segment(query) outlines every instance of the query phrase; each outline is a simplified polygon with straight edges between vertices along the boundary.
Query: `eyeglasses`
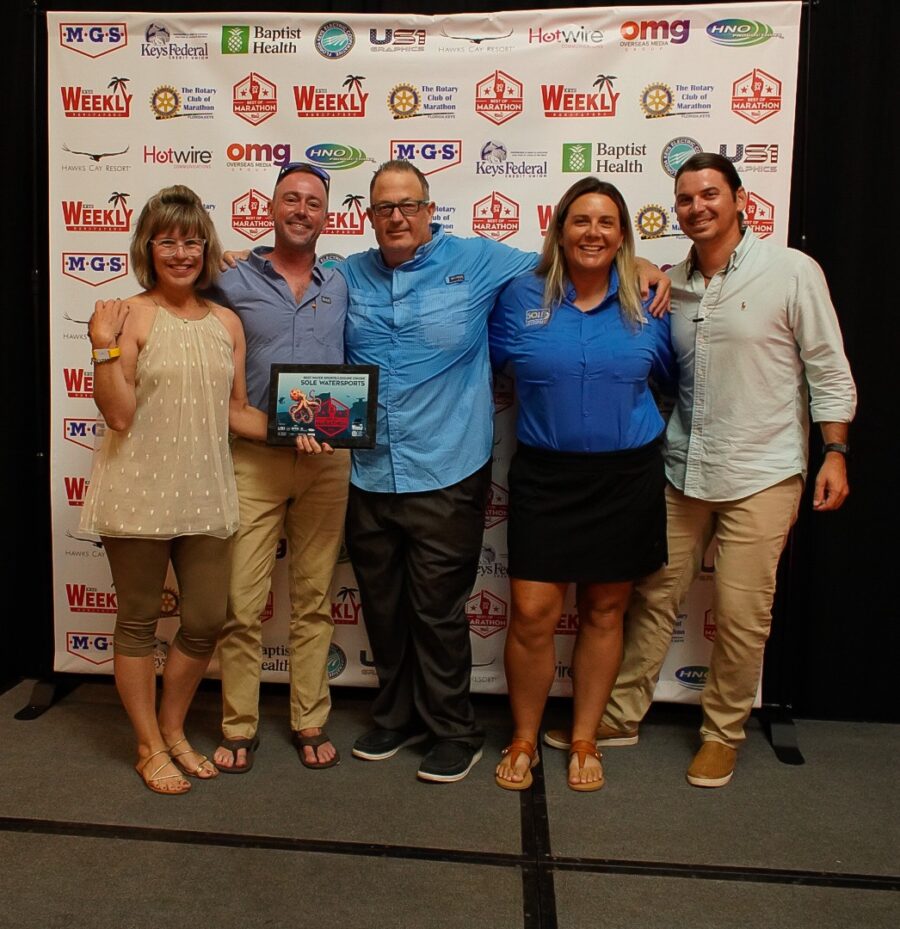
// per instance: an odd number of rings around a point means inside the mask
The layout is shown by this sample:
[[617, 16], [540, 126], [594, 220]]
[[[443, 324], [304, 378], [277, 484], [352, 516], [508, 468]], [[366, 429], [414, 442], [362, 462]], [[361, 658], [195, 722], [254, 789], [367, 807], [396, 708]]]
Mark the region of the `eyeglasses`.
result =
[[276, 187], [285, 176], [298, 171], [312, 174], [320, 179], [323, 183], [328, 194], [330, 190], [330, 174], [324, 169], [317, 165], [306, 162], [289, 162], [282, 166], [276, 180]]
[[409, 199], [398, 202], [382, 202], [371, 205], [371, 210], [374, 215], [380, 218], [387, 218], [391, 217], [395, 209], [398, 209], [402, 215], [407, 217], [415, 215], [420, 211], [422, 207], [427, 205], [432, 201], [428, 200], [417, 200]]
[[173, 257], [177, 252], [180, 247], [184, 252], [187, 256], [195, 257], [203, 254], [207, 240], [202, 238], [191, 238], [183, 240], [178, 240], [166, 238], [157, 240], [150, 240], [150, 243], [156, 247], [158, 254], [162, 257]]

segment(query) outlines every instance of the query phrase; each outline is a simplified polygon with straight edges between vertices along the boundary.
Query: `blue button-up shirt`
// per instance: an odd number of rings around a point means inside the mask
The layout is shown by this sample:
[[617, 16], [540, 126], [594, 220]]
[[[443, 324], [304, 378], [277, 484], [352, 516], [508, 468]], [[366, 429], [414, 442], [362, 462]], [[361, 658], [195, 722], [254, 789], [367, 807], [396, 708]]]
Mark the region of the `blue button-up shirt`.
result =
[[247, 343], [246, 369], [248, 396], [251, 405], [265, 411], [268, 405], [271, 364], [342, 364], [344, 360], [343, 334], [347, 308], [347, 288], [343, 277], [330, 269], [315, 264], [309, 285], [298, 303], [287, 282], [268, 259], [272, 247], [258, 247], [252, 251], [248, 259], [220, 275], [210, 293], [211, 298], [233, 309], [241, 319]]
[[544, 299], [545, 278], [530, 273], [515, 280], [502, 291], [489, 325], [491, 357], [495, 367], [509, 366], [516, 382], [518, 400], [517, 439], [530, 446], [570, 452], [604, 452], [641, 447], [659, 437], [665, 426], [650, 387], [651, 375], [660, 387], [671, 393], [675, 375], [668, 314], [660, 320], [645, 314], [644, 323], [629, 322], [619, 307], [617, 269], [612, 266], [607, 296], [596, 308], [584, 313], [573, 304], [577, 296], [571, 284], [561, 305], [548, 308]]
[[345, 336], [348, 363], [372, 364], [380, 366], [376, 448], [353, 451], [352, 483], [364, 490], [378, 492], [408, 492], [432, 490], [456, 484], [486, 463], [492, 451], [493, 408], [487, 341], [487, 318], [503, 284], [535, 265], [536, 256], [480, 237], [458, 238], [445, 233], [438, 224], [432, 224], [432, 239], [418, 249], [413, 258], [393, 269], [386, 266], [377, 248], [350, 257], [336, 269], [346, 277], [350, 297]]

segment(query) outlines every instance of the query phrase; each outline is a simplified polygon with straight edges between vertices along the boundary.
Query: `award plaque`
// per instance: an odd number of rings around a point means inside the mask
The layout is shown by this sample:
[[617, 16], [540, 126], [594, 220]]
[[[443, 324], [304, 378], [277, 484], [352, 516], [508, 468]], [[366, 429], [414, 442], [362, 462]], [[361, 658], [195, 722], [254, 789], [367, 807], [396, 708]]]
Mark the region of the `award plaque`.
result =
[[308, 435], [335, 448], [372, 448], [375, 444], [376, 418], [379, 368], [375, 366], [272, 364], [269, 390], [267, 443], [273, 445], [293, 445], [298, 435]]

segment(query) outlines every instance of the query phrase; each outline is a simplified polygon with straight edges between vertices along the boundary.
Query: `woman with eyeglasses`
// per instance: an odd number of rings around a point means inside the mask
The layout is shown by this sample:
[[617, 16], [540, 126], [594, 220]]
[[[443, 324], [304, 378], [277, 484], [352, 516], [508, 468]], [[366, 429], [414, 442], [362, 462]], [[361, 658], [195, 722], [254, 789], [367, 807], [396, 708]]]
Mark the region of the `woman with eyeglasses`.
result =
[[[247, 405], [244, 378], [244, 336], [237, 315], [199, 295], [217, 275], [222, 251], [215, 229], [198, 195], [180, 184], [160, 191], [145, 204], [135, 227], [130, 252], [132, 267], [144, 291], [126, 300], [97, 301], [89, 326], [94, 369], [94, 398], [107, 427], [95, 459], [80, 529], [99, 535], [108, 558], [117, 599], [114, 669], [117, 688], [138, 740], [137, 772], [150, 790], [167, 795], [185, 794], [192, 786], [185, 776], [208, 780], [218, 774], [214, 765], [191, 746], [184, 733], [185, 716], [212, 654], [225, 616], [230, 539], [238, 524], [238, 510], [228, 435], [230, 430], [264, 439], [267, 418]], [[168, 651], [158, 714], [156, 708], [155, 633], [169, 560], [179, 584], [181, 625]]]
[[601, 789], [605, 779], [595, 741], [597, 728], [621, 662], [624, 613], [634, 580], [654, 571], [666, 561], [666, 517], [661, 439], [665, 425], [651, 390], [651, 378], [668, 388], [675, 382], [668, 317], [653, 318], [641, 302], [628, 209], [617, 188], [589, 176], [570, 186], [555, 208], [537, 269], [513, 281], [501, 294], [490, 322], [492, 362], [515, 377], [518, 398], [517, 449], [510, 466], [508, 540], [512, 613], [503, 656], [515, 730], [496, 770], [496, 782], [502, 789], [521, 790], [531, 786], [543, 709], [556, 672], [554, 636], [570, 583], [575, 583], [579, 623], [572, 660], [574, 696], [568, 786], [580, 792]]

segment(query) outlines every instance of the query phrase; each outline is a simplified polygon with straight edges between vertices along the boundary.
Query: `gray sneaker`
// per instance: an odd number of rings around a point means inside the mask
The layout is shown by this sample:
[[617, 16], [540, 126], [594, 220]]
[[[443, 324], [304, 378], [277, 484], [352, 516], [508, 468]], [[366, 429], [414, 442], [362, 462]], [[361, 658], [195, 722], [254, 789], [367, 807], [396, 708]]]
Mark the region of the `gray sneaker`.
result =
[[417, 777], [424, 781], [444, 783], [462, 780], [482, 757], [482, 749], [473, 747], [465, 743], [453, 740], [440, 740], [432, 747], [423, 759], [417, 772]]
[[[603, 747], [623, 747], [637, 744], [639, 738], [637, 729], [619, 731], [601, 722], [598, 727], [596, 734], [596, 745]], [[571, 743], [571, 730], [563, 729], [551, 729], [544, 732], [543, 740], [546, 745], [561, 750], [569, 750]]]
[[406, 731], [376, 728], [365, 733], [357, 739], [352, 748], [352, 755], [363, 760], [374, 761], [385, 760], [394, 756], [401, 748], [422, 742], [427, 738], [428, 732], [411, 733]]

